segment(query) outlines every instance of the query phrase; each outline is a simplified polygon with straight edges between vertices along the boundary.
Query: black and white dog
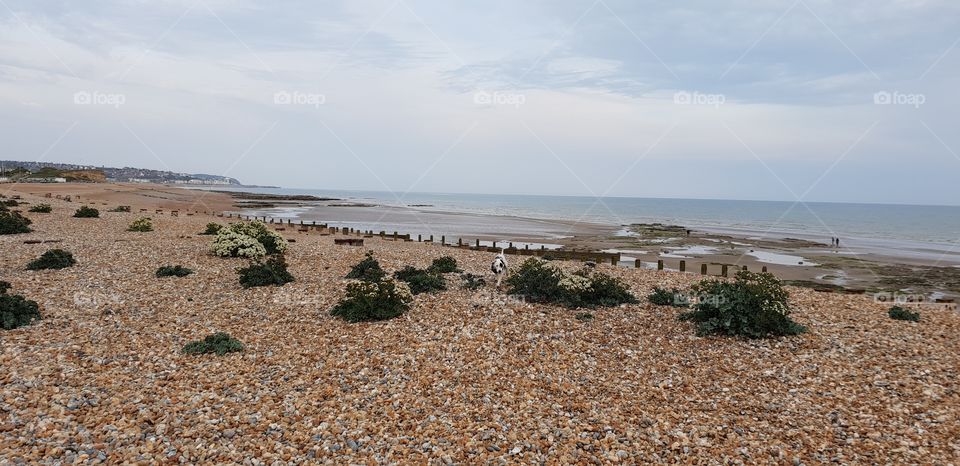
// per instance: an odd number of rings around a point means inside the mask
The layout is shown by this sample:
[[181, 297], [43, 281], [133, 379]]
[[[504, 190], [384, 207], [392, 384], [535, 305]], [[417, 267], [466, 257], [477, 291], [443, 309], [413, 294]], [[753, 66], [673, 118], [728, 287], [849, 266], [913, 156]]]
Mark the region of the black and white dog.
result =
[[501, 252], [496, 256], [491, 265], [491, 271], [495, 274], [497, 287], [498, 288], [500, 287], [502, 278], [506, 271], [508, 267], [508, 263], [505, 256], [503, 248]]

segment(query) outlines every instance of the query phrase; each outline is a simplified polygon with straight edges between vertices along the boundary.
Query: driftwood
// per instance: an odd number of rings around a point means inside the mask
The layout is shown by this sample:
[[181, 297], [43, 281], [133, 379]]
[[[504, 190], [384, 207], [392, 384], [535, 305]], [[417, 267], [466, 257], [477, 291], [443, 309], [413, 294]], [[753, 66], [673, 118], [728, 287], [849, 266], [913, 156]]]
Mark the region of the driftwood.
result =
[[364, 240], [357, 238], [334, 238], [334, 244], [337, 245], [358, 246], [362, 247], [364, 244]]

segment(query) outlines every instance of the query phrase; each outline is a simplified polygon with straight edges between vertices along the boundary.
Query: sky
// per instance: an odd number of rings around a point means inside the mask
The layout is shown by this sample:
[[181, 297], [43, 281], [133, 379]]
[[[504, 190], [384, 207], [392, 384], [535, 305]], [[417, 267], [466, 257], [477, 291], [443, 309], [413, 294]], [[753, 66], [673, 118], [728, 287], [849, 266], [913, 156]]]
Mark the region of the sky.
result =
[[953, 0], [621, 1], [617, 0], [489, 1], [354, 0], [348, 1], [154, 0], [0, 0], [0, 158], [147, 168], [231, 176], [246, 183], [301, 188], [412, 191], [941, 204], [960, 205], [960, 133], [956, 129], [960, 105], [960, 3]]

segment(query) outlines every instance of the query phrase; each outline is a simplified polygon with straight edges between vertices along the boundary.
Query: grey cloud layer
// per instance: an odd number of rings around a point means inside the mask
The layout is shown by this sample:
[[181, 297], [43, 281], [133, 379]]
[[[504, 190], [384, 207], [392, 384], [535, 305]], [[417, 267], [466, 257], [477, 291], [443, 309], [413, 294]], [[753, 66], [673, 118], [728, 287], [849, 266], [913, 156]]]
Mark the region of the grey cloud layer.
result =
[[[62, 2], [5, 0], [0, 10], [0, 133], [8, 143], [1, 157], [131, 165], [224, 173], [250, 181], [304, 187], [415, 189], [573, 194], [608, 191], [615, 195], [791, 199], [828, 170], [809, 200], [960, 203], [951, 181], [960, 168], [960, 138], [952, 128], [959, 104], [953, 80], [960, 68], [960, 3], [941, 1], [630, 2], [626, 1], [475, 2], [377, 1], [342, 2], [203, 0]], [[75, 92], [124, 95], [121, 107], [74, 104]], [[276, 93], [323, 95], [323, 105], [277, 105]], [[923, 97], [923, 105], [874, 103], [877, 92]], [[677, 104], [676, 93], [722, 97], [722, 105]], [[649, 179], [665, 171], [708, 181], [681, 186]], [[622, 184], [610, 188], [610, 175], [632, 167]], [[902, 166], [920, 167], [922, 176], [902, 176]], [[895, 178], [895, 190], [875, 181]], [[544, 179], [519, 174], [539, 169]], [[477, 92], [494, 98], [478, 104]]]

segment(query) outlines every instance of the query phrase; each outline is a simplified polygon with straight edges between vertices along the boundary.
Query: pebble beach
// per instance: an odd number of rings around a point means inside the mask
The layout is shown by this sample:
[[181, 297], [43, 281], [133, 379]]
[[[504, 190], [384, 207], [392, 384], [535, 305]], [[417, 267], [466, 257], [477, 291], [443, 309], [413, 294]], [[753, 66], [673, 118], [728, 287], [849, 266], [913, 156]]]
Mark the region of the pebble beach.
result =
[[[211, 237], [200, 235], [207, 223], [235, 220], [202, 213], [172, 217], [163, 204], [132, 204], [132, 213], [110, 212], [99, 202], [100, 218], [72, 218], [82, 202], [67, 202], [22, 192], [24, 215], [33, 220], [32, 233], [0, 236], [0, 278], [13, 284], [11, 292], [39, 302], [43, 319], [29, 326], [0, 332], [0, 464], [595, 464], [599, 463], [768, 464], [957, 464], [960, 460], [960, 314], [948, 308], [923, 308], [920, 323], [891, 320], [886, 306], [866, 297], [790, 287], [793, 318], [810, 330], [801, 336], [759, 340], [697, 336], [691, 323], [677, 321], [678, 309], [648, 304], [644, 298], [656, 287], [687, 287], [702, 277], [690, 274], [599, 265], [600, 269], [625, 281], [642, 303], [588, 310], [594, 318], [583, 320], [579, 310], [521, 302], [490, 286], [474, 291], [462, 290], [452, 276], [448, 291], [416, 296], [413, 308], [401, 317], [377, 323], [350, 324], [328, 314], [344, 293], [344, 275], [371, 250], [389, 273], [408, 265], [425, 268], [435, 257], [454, 256], [463, 270], [488, 277], [492, 254], [431, 244], [366, 238], [364, 247], [334, 246], [334, 236], [288, 228], [280, 233], [291, 241], [286, 257], [296, 281], [280, 287], [242, 289], [234, 272], [247, 261], [210, 255]], [[184, 344], [221, 330], [242, 341], [245, 351], [222, 356], [182, 354]], [[24, 265], [53, 247], [71, 250], [78, 265], [61, 270], [27, 271]], [[154, 271], [163, 265], [182, 265], [196, 272], [184, 278], [155, 278]], [[155, 231], [143, 233], [125, 231], [133, 219], [151, 216]], [[52, 214], [25, 213], [30, 204], [51, 203]]]

